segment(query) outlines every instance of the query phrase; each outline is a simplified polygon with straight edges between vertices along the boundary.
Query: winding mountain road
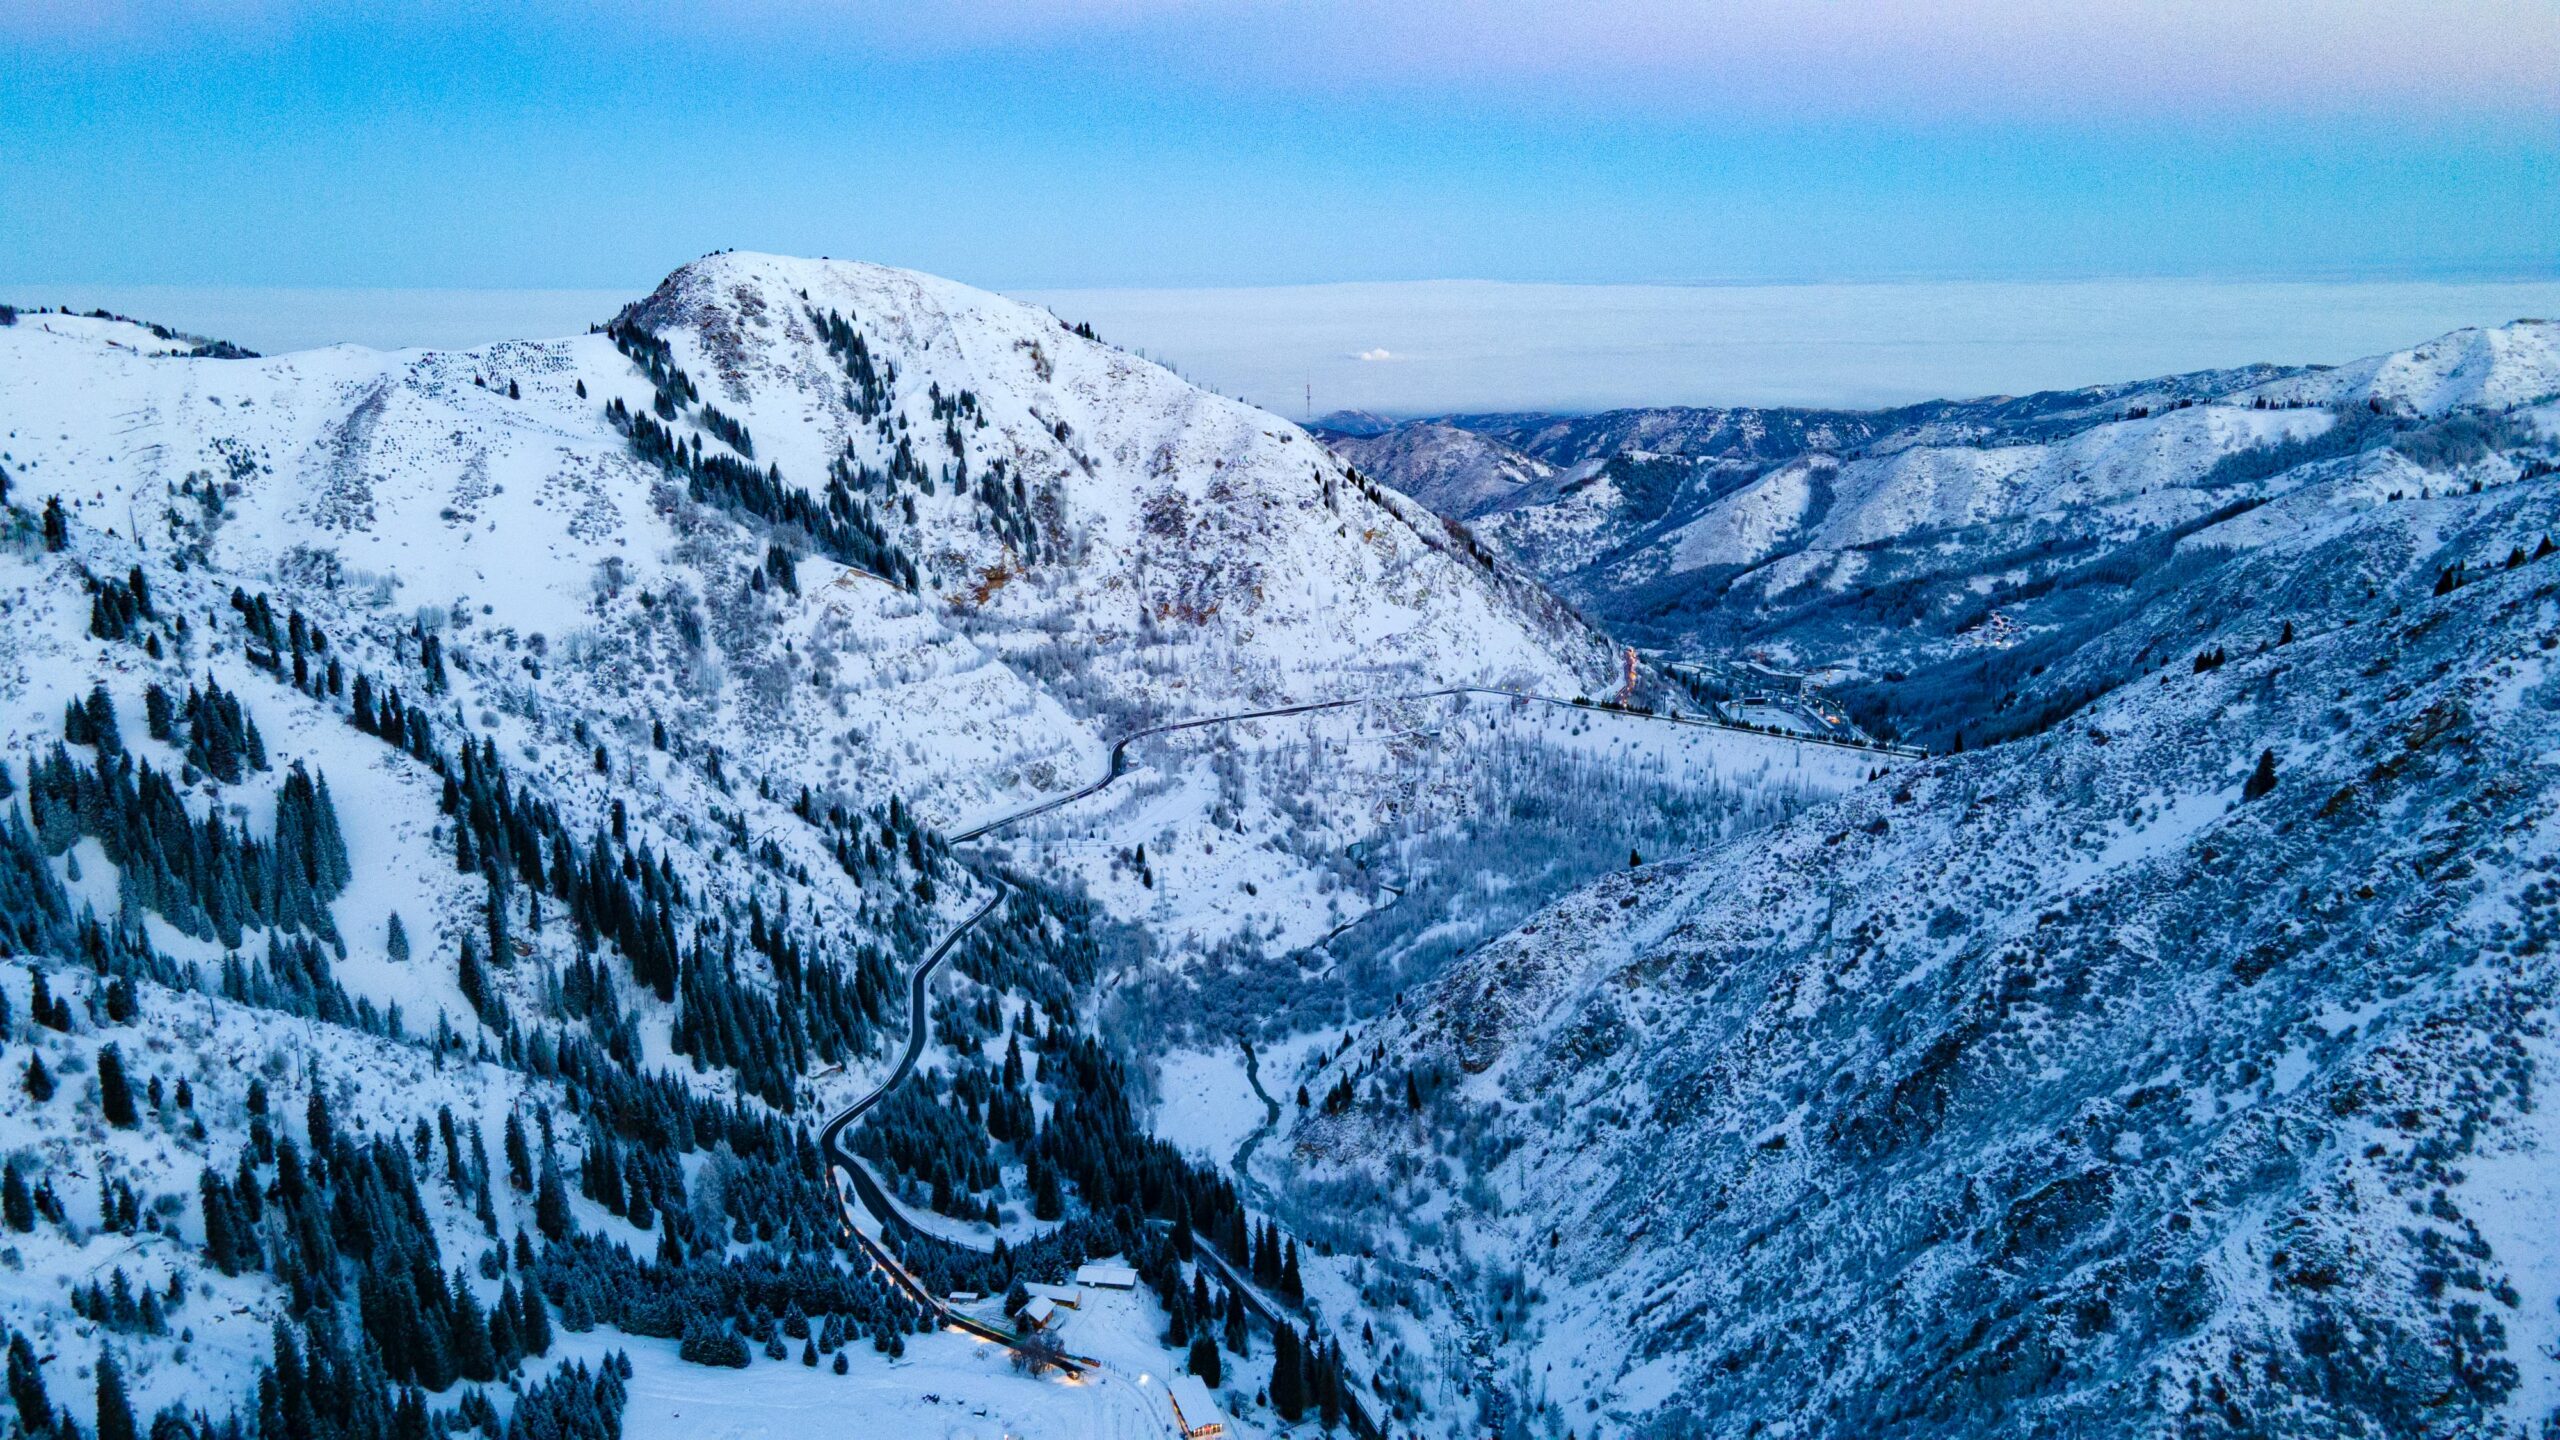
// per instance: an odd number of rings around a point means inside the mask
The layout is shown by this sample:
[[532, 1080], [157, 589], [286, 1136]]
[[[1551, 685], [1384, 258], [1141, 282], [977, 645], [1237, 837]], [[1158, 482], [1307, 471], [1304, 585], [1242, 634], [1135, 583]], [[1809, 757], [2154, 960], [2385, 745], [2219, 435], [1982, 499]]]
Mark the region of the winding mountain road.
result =
[[829, 1118], [819, 1136], [820, 1153], [841, 1162], [838, 1168], [877, 1216], [894, 1213], [885, 1195], [880, 1195], [868, 1172], [855, 1159], [850, 1147], [840, 1144], [843, 1131], [874, 1106], [911, 1072], [930, 1036], [928, 993], [932, 978], [959, 941], [1002, 901], [1007, 891], [1001, 887], [942, 938], [918, 966], [911, 978], [909, 1035], [905, 1049], [889, 1075], [877, 1087]]
[[[909, 1037], [897, 1063], [880, 1084], [830, 1117], [819, 1132], [820, 1153], [828, 1158], [853, 1236], [896, 1282], [944, 1323], [1018, 1350], [1023, 1338], [955, 1311], [908, 1273], [886, 1246], [862, 1229], [852, 1206], [866, 1208], [882, 1226], [912, 1226], [843, 1141], [845, 1132], [912, 1072], [930, 1036], [930, 983], [959, 941], [1001, 903], [1010, 888], [998, 880], [995, 892], [942, 937], [910, 977]], [[1724, 730], [1786, 741], [1912, 758], [1926, 752], [1773, 733], [1705, 718], [1659, 715], [1491, 687], [1455, 686], [1417, 692], [1316, 701], [1165, 723], [1130, 732], [1111, 743], [1103, 775], [1079, 789], [1009, 813], [948, 837], [948, 844], [965, 844], [1096, 795], [1126, 775], [1128, 747], [1147, 739], [1192, 729], [1362, 706], [1465, 696], [1498, 698], [1660, 723]], [[1195, 1257], [1217, 1270], [1271, 1324], [1283, 1323], [1281, 1312], [1251, 1288], [1210, 1244], [1198, 1243]], [[1356, 1433], [1371, 1440], [1383, 1434], [1356, 1382], [1345, 1386], [1350, 1421]], [[1107, 1373], [1097, 1362], [1070, 1356], [1053, 1360], [1072, 1374]]]
[[[1644, 721], [1732, 731], [1798, 744], [1823, 745], [1908, 758], [1925, 753], [1891, 747], [1855, 745], [1813, 737], [1782, 735], [1702, 718], [1662, 715], [1580, 703], [1495, 687], [1455, 686], [1416, 692], [1325, 700], [1169, 722], [1136, 730], [1111, 742], [1102, 776], [1073, 791], [1008, 813], [947, 837], [950, 844], [965, 844], [1096, 795], [1127, 775], [1127, 749], [1144, 740], [1187, 730], [1354, 707], [1464, 696], [1499, 698]], [[960, 939], [999, 904], [1006, 892], [1001, 888], [945, 935], [912, 975], [908, 1042], [897, 1064], [881, 1084], [831, 1117], [820, 1131], [821, 1153], [844, 1159], [853, 1184], [887, 1224], [895, 1213], [841, 1142], [842, 1133], [911, 1072], [930, 1034], [928, 989], [933, 976]]]
[[1097, 794], [1125, 775], [1127, 748], [1146, 739], [1187, 730], [1259, 719], [1287, 717], [1336, 709], [1463, 696], [1498, 698], [1643, 721], [1726, 731], [1797, 743], [1909, 758], [1926, 758], [1927, 751], [1880, 744], [1865, 744], [1767, 730], [1701, 717], [1655, 714], [1492, 687], [1458, 686], [1416, 692], [1304, 702], [1273, 708], [1177, 721], [1139, 729], [1112, 742], [1103, 776], [1076, 790], [948, 836], [950, 843], [966, 843]]

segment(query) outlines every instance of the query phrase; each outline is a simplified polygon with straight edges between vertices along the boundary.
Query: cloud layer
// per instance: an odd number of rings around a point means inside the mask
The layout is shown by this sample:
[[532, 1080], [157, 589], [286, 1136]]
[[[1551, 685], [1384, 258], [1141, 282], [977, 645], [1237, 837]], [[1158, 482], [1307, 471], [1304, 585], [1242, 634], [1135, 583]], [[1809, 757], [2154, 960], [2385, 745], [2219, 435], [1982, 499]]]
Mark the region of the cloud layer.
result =
[[[1166, 291], [1094, 290], [1034, 294], [1062, 316], [1092, 323], [1108, 338], [1173, 360], [1187, 376], [1300, 418], [1310, 389], [1317, 413], [1348, 409], [1397, 414], [1605, 408], [1673, 403], [1873, 407], [1928, 399], [2065, 388], [2255, 362], [2335, 363], [2405, 347], [2455, 328], [2560, 313], [2560, 282], [2328, 284], [2151, 280], [2035, 284], [1965, 283], [1668, 287], [1519, 285], [1455, 282]], [[1362, 363], [1391, 352], [1400, 364]]]

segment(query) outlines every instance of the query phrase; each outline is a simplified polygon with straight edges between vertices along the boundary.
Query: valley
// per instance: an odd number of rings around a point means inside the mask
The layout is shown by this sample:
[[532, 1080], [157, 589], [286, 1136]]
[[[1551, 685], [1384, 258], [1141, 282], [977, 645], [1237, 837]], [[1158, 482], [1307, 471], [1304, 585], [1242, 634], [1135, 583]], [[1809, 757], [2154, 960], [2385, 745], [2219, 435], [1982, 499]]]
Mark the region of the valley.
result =
[[837, 1413], [953, 1434], [1169, 1434], [1213, 1403], [1228, 1435], [2529, 1433], [2552, 1413], [2560, 1303], [2530, 1218], [2556, 1199], [2546, 1144], [2560, 595], [2560, 343], [2545, 323], [2459, 333], [2341, 368], [2259, 366], [2054, 394], [1858, 412], [1663, 411], [1364, 422], [1320, 435], [1198, 388], [1048, 312], [907, 270], [724, 251], [688, 265], [585, 335], [457, 351], [241, 353], [138, 320], [22, 309], [0, 340], [0, 1025], [3, 1320], [21, 1426], [125, 1404], [161, 1439], [671, 1434], [688, 1413], [730, 1434]]

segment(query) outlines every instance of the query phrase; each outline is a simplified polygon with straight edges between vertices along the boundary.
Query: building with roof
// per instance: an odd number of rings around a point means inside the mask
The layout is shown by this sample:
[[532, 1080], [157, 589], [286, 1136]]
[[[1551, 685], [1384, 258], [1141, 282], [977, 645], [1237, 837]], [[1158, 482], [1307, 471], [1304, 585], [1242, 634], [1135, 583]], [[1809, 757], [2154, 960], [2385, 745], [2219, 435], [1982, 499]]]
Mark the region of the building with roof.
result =
[[1186, 1440], [1214, 1440], [1226, 1433], [1226, 1420], [1208, 1386], [1196, 1376], [1185, 1373], [1166, 1377], [1166, 1394], [1178, 1432]]

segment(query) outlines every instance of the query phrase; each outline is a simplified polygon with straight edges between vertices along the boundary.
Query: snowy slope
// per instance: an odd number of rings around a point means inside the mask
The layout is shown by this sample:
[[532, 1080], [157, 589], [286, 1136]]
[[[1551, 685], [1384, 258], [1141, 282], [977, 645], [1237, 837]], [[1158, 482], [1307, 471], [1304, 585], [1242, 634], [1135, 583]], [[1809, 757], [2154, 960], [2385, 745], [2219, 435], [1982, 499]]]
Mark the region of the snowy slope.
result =
[[[2138, 543], [2253, 493], [2264, 466], [2237, 475], [2217, 462], [2318, 440], [2345, 408], [2359, 413], [2345, 449], [2423, 432], [2433, 423], [2521, 411], [2560, 395], [2560, 325], [2524, 320], [2496, 329], [2459, 331], [2408, 349], [2333, 368], [2251, 367], [2022, 397], [1937, 402], [1878, 412], [1711, 410], [1626, 411], [1588, 417], [1488, 416], [1412, 422], [1369, 437], [1345, 438], [1388, 483], [1435, 484], [1441, 450], [1424, 440], [1453, 427], [1560, 468], [1558, 475], [1491, 500], [1453, 494], [1447, 508], [1586, 609], [1645, 645], [1698, 660], [1743, 644], [1811, 664], [1833, 661], [1907, 669], [1931, 657], [1899, 652], [1913, 637], [1893, 635], [1916, 601], [1935, 619], [1977, 622], [1961, 598], [2003, 578], [2027, 580], [2100, 550]], [[1838, 601], [1860, 590], [1885, 594], [1886, 626]], [[1827, 472], [1817, 494], [1809, 466]]]
[[[1031, 1151], [994, 1133], [998, 1084], [1050, 1123], [1101, 1053], [1193, 1045], [1164, 1075], [1158, 1130], [1230, 1173], [1197, 1197], [1285, 1220], [1303, 1245], [1309, 1322], [1344, 1346], [1402, 1429], [1800, 1433], [2412, 1432], [2539, 1423], [2559, 1401], [2560, 1281], [2536, 1227], [2553, 1195], [2547, 1090], [2559, 605], [2540, 538], [2560, 523], [2547, 326], [2468, 334], [2336, 372], [2245, 371], [1850, 418], [1740, 411], [1485, 419], [1376, 441], [1478, 498], [1481, 541], [1268, 417], [996, 296], [878, 266], [723, 253], [687, 266], [592, 335], [460, 350], [215, 359], [139, 324], [26, 311], [0, 335], [0, 891], [45, 944], [0, 969], [12, 1071], [44, 1054], [67, 1094], [0, 1098], [8, 1157], [77, 1203], [18, 1236], [0, 1314], [49, 1341], [48, 1382], [82, 1414], [101, 1334], [57, 1285], [129, 1257], [194, 1285], [199, 1338], [122, 1339], [146, 1411], [201, 1379], [216, 1410], [242, 1396], [287, 1285], [208, 1272], [197, 1172], [238, 1165], [251, 1073], [297, 1116], [314, 1064], [344, 1126], [401, 1142], [448, 1104], [493, 1137], [509, 1115], [558, 1116], [589, 1249], [540, 1260], [562, 1314], [646, 1326], [636, 1392], [725, 1429], [763, 1423], [732, 1377], [694, 1384], [664, 1310], [628, 1303], [644, 1258], [711, 1295], [721, 1266], [828, 1249], [839, 1217], [794, 1135], [889, 1072], [913, 963], [1005, 881], [1014, 893], [941, 973], [910, 1132], [931, 1154], [883, 1182], [1036, 1241]], [[1516, 564], [1638, 619], [1649, 638], [1837, 662], [1856, 719], [1972, 752], [1928, 761], [1503, 695], [1389, 699], [1468, 683], [1570, 700], [1617, 692], [1615, 650]], [[1042, 1433], [1141, 1417], [1143, 1395], [984, 1375], [972, 1349], [922, 1341], [775, 1385], [773, 1410]], [[147, 765], [177, 816], [159, 861], [205, 857], [214, 902], [294, 899], [253, 857], [286, 854], [302, 776], [325, 782], [349, 864], [318, 915], [231, 935], [168, 899], [114, 789]], [[529, 1201], [511, 1184], [484, 1222], [460, 1160], [422, 1173], [422, 1210], [460, 1287], [488, 1304]], [[224, 775], [194, 720], [148, 723], [150, 691], [236, 695], [271, 763]], [[102, 1127], [109, 1039], [141, 1083], [197, 1075], [197, 1104]], [[1144, 1295], [1083, 1329], [1121, 1370], [1167, 1364], [1160, 1310]], [[957, 856], [935, 837], [1093, 784], [1112, 784]], [[1139, 725], [1353, 696], [1358, 706], [1205, 726], [1108, 751]], [[1077, 1136], [1145, 1108], [1135, 1081], [1078, 1098]], [[94, 1187], [110, 1169], [156, 1221], [108, 1229]], [[1278, 1130], [1225, 1059], [1252, 1036]], [[1698, 695], [1647, 675], [1636, 699], [1694, 713]], [[966, 1376], [966, 1416], [903, 1389]], [[34, 969], [76, 1010], [30, 1019]], [[710, 1321], [777, 1324], [767, 1291]], [[905, 1301], [841, 1300], [875, 1326]], [[326, 986], [286, 985], [294, 945]], [[2261, 750], [2278, 784], [2244, 796]]]
[[[32, 1027], [12, 1050], [17, 1065], [40, 1055], [68, 1092], [38, 1103], [14, 1084], [0, 1097], [0, 1149], [35, 1173], [49, 1174], [73, 1220], [72, 1227], [9, 1237], [9, 1283], [0, 1286], [0, 1322], [25, 1332], [57, 1363], [47, 1368], [54, 1395], [86, 1404], [88, 1362], [102, 1340], [118, 1345], [137, 1407], [146, 1416], [168, 1403], [214, 1407], [252, 1389], [255, 1365], [268, 1357], [273, 1323], [287, 1310], [277, 1286], [259, 1276], [225, 1276], [203, 1260], [194, 1225], [196, 1174], [208, 1164], [228, 1169], [236, 1157], [251, 1081], [267, 1085], [275, 1113], [300, 1115], [315, 1066], [338, 1123], [405, 1135], [445, 1110], [484, 1133], [493, 1152], [511, 1110], [529, 1124], [534, 1111], [560, 1103], [556, 1088], [493, 1064], [437, 1058], [427, 1052], [201, 995], [145, 987], [139, 1024], [85, 1024], [68, 1035]], [[117, 1334], [62, 1307], [67, 1286], [107, 1280], [120, 1268], [137, 1284], [166, 1289], [174, 1276], [187, 1297], [168, 1311], [172, 1335]], [[160, 1082], [164, 1099], [133, 1129], [109, 1128], [80, 1099], [107, 1044], [119, 1045], [135, 1086]], [[432, 1222], [447, 1256], [458, 1261], [486, 1249], [468, 1194], [447, 1183], [428, 1186]], [[118, 1231], [101, 1222], [101, 1186], [115, 1180], [136, 1186], [153, 1221], [140, 1232]], [[0, 965], [0, 986], [23, 1015], [31, 982], [23, 965]], [[530, 1207], [502, 1186], [497, 1197], [506, 1225], [530, 1224]], [[175, 1098], [182, 1078], [191, 1088], [186, 1107]]]
[[[2217, 460], [2235, 451], [2318, 434], [2332, 422], [2325, 410], [2274, 411], [2211, 404], [2098, 426], [2062, 441], [1993, 447], [1921, 445], [1843, 464], [1821, 457], [1791, 463], [1767, 474], [1711, 506], [1703, 516], [1665, 535], [1669, 574], [1718, 566], [1753, 566], [1781, 552], [1838, 552], [2079, 507], [2121, 507], [2151, 494], [2147, 507], [2162, 518], [2184, 513], [2177, 494], [2192, 488]], [[1822, 471], [1827, 503], [1816, 512], [1809, 476]], [[1618, 572], [1632, 576], [1653, 551]]]
[[1393, 477], [1398, 490], [1445, 516], [1471, 517], [1502, 507], [1526, 486], [1554, 475], [1556, 468], [1489, 436], [1440, 423], [1401, 426], [1372, 437], [1345, 435], [1327, 437], [1327, 443], [1339, 455], [1370, 473]]
[[[1086, 783], [1112, 737], [1152, 721], [1313, 699], [1479, 682], [1567, 697], [1615, 683], [1616, 657], [1581, 620], [1409, 500], [1364, 484], [1296, 428], [1070, 331], [1045, 312], [926, 276], [864, 265], [723, 253], [681, 269], [619, 322], [662, 339], [699, 394], [670, 428], [815, 495], [837, 469], [858, 476], [854, 504], [914, 566], [914, 592], [809, 551], [791, 532], [723, 512], [636, 455], [608, 405], [648, 418], [657, 386], [609, 334], [447, 352], [376, 353], [348, 347], [258, 360], [182, 360], [139, 325], [40, 313], [0, 331], [1, 461], [25, 497], [59, 493], [73, 522], [113, 544], [177, 545], [256, 590], [279, 586], [328, 628], [432, 629], [472, 665], [468, 688], [495, 735], [559, 743], [570, 720], [644, 754], [659, 725], [774, 796], [902, 796], [951, 829]], [[857, 332], [884, 383], [865, 404], [820, 316]], [[84, 683], [69, 673], [28, 715], [31, 735]], [[771, 541], [793, 548], [796, 590], [766, 584]], [[743, 426], [752, 461], [711, 427], [713, 410]]]
[[[2386, 501], [2357, 469], [2326, 466], [2287, 497], [2186, 538], [2237, 557], [2186, 579], [2121, 628], [2176, 615], [2224, 664], [2161, 667], [2037, 738], [1924, 765], [1762, 835], [1595, 885], [1484, 948], [1302, 1079], [1316, 1097], [1348, 1082], [1347, 1105], [1300, 1112], [1258, 1166], [1296, 1214], [1411, 1276], [1454, 1276], [1439, 1294], [1369, 1285], [1367, 1303], [1526, 1423], [1668, 1433], [1945, 1434], [2533, 1433], [2560, 1395], [2560, 1304], [2545, 1235], [2525, 1221], [2560, 1197], [2547, 1108], [2560, 784], [2559, 555], [2529, 558], [2560, 517], [2552, 480]], [[2262, 798], [2244, 786], [2262, 750], [2277, 779]], [[2473, 578], [2438, 594], [2449, 563]]]
[[2560, 322], [2532, 320], [2489, 329], [2464, 328], [2409, 349], [2263, 385], [2246, 392], [2274, 403], [2323, 405], [2374, 402], [2434, 417], [2459, 408], [2510, 409], [2560, 396]]
[[[1334, 694], [1342, 667], [1555, 688], [1608, 673], [1594, 636], [1530, 588], [1505, 582], [1402, 497], [1350, 485], [1340, 465], [1292, 424], [1194, 387], [1152, 364], [1073, 334], [1045, 312], [929, 277], [867, 266], [728, 254], [687, 266], [633, 313], [702, 358], [752, 430], [791, 437], [771, 450], [787, 473], [816, 473], [845, 446], [876, 452], [880, 436], [825, 406], [843, 380], [804, 318], [807, 308], [841, 312], [882, 330], [873, 345], [898, 363], [910, 420], [921, 416], [924, 388], [979, 395], [985, 424], [960, 431], [974, 473], [999, 463], [1028, 488], [1057, 562], [1028, 562], [965, 525], [966, 507], [946, 503], [944, 525], [918, 529], [918, 553], [951, 608], [1017, 637], [1063, 622], [1062, 644], [1092, 651], [1112, 682], [1179, 713], [1207, 711], [1215, 700]], [[1185, 673], [1173, 681], [1146, 676], [1134, 651], [1151, 646], [1177, 657]]]
[[[2244, 368], [2034, 396], [1941, 402], [1861, 415], [1726, 411], [1631, 412], [1583, 418], [1481, 417], [1454, 422], [1572, 469], [1467, 517], [1490, 543], [1651, 653], [1711, 667], [1750, 654], [1798, 671], [1830, 667], [1849, 682], [1832, 697], [1868, 731], [1940, 747], [2017, 733], [2086, 701], [2091, 691], [2046, 682], [2133, 596], [2187, 531], [2281, 496], [2319, 474], [2311, 461], [2358, 467], [2365, 483], [2329, 494], [2354, 502], [2514, 481], [2536, 463], [2535, 417], [2560, 390], [2559, 325], [2521, 320], [2497, 329], [2464, 331], [2333, 369]], [[1396, 431], [1363, 440], [1393, 482]]]
[[[253, 1394], [275, 1320], [308, 1321], [310, 1237], [266, 1234], [242, 1274], [217, 1276], [206, 1168], [274, 1201], [295, 1187], [273, 1155], [256, 1163], [237, 1086], [261, 1074], [296, 1117], [315, 1065], [347, 1136], [401, 1143], [448, 1104], [495, 1149], [508, 1116], [558, 1119], [576, 1230], [714, 1286], [723, 1255], [754, 1265], [824, 1246], [838, 1225], [801, 1127], [879, 1083], [905, 1035], [910, 967], [996, 887], [934, 834], [1089, 784], [1117, 735], [1144, 723], [1301, 700], [1488, 684], [1566, 698], [1616, 687], [1615, 652], [1564, 606], [1414, 503], [1362, 480], [1296, 429], [1075, 333], [1045, 313], [905, 271], [725, 254], [691, 265], [594, 334], [471, 350], [218, 357], [131, 321], [22, 311], [0, 341], [0, 935], [83, 1009], [29, 1020], [22, 977], [0, 1024], [15, 1066], [48, 1055], [69, 1094], [0, 1102], [10, 1155], [38, 1186], [93, 1191], [102, 1154], [150, 1212], [147, 1241], [50, 1208], [7, 1258], [33, 1279], [0, 1286], [0, 1319], [40, 1341], [52, 1391], [86, 1417], [92, 1366], [113, 1346], [142, 1414], [186, 1398], [218, 1417]], [[1145, 949], [1036, 856], [939, 988], [929, 1068], [959, 1063], [974, 1015], [1025, 1027], [1033, 1052], [1080, 1043], [1103, 955]], [[485, 1308], [531, 1276], [504, 1244], [528, 1226], [529, 1182], [472, 1216], [492, 1162], [452, 1160], [458, 1217], [428, 1204], [452, 1293]], [[1168, 816], [1284, 840], [1305, 806], [1355, 813], [1416, 783], [1392, 765], [1337, 791], [1272, 759], [1240, 803]], [[1738, 736], [1734, 763], [1641, 779], [1642, 795], [1715, 795], [1700, 826], [1760, 823], [1794, 801], [1787, 742]], [[56, 1283], [129, 1253], [188, 1300], [195, 1336], [74, 1317]], [[628, 1307], [629, 1261], [554, 1247], [537, 1262], [564, 1327], [600, 1318], [672, 1336], [664, 1312]], [[100, 1123], [110, 1092], [85, 1082], [105, 1041], [120, 1041], [135, 1084], [198, 1076], [195, 1110], [154, 1099], [135, 1138]], [[1256, 928], [1338, 865], [1332, 832], [1268, 852]], [[884, 1342], [904, 1303], [868, 1277], [832, 1303]], [[269, 867], [297, 849], [304, 784], [334, 799], [313, 871]], [[1442, 830], [1513, 797], [1480, 769], [1431, 815]], [[1176, 866], [1128, 911], [1171, 897], [1202, 911], [1212, 882]], [[1031, 1201], [1020, 1156], [967, 1203]], [[1038, 1402], [1062, 1426], [1111, 1415], [1071, 1395]], [[1166, 1370], [1156, 1318], [1126, 1358]], [[1860, 766], [1817, 767], [1826, 794]]]
[[[681, 587], [702, 598], [718, 632], [676, 699], [697, 731], [735, 716], [741, 737], [825, 728], [863, 737], [862, 757], [759, 757], [804, 783], [866, 767], [956, 819], [988, 809], [990, 783], [1063, 784], [1097, 727], [1072, 721], [1042, 689], [1109, 718], [1341, 692], [1346, 673], [1494, 681], [1570, 693], [1611, 672], [1604, 646], [1533, 588], [1493, 573], [1405, 501], [1359, 488], [1295, 426], [1191, 387], [1155, 366], [1073, 335], [1046, 313], [928, 277], [868, 266], [725, 254], [680, 270], [633, 314], [664, 333], [711, 403], [749, 427], [759, 463], [814, 491], [838, 455], [883, 467], [899, 438], [926, 442], [934, 391], [982, 401], [960, 441], [975, 475], [1001, 463], [1040, 515], [1043, 556], [1017, 554], [951, 482], [948, 450], [934, 491], [908, 491], [916, 519], [887, 518], [924, 573], [912, 602], [812, 558], [801, 601], [773, 620], [720, 625], [724, 592], [745, 574], [702, 542], [703, 525], [604, 421], [611, 398], [645, 411], [652, 387], [606, 336], [390, 355], [345, 348], [257, 361], [155, 361], [136, 326], [34, 315], [0, 333], [10, 469], [35, 494], [61, 487], [74, 516], [108, 531], [157, 533], [170, 488], [195, 475], [236, 489], [210, 557], [240, 574], [331, 574], [407, 608], [432, 605], [488, 634], [596, 647], [594, 669], [621, 670], [630, 595]], [[865, 426], [842, 402], [846, 376], [810, 324], [812, 308], [853, 316], [896, 379], [883, 423]], [[835, 668], [842, 713], [820, 726], [786, 674]], [[632, 691], [624, 674], [583, 697], [604, 708]], [[1071, 667], [1071, 676], [1020, 675], [1044, 663]], [[911, 723], [931, 713], [932, 754]]]

